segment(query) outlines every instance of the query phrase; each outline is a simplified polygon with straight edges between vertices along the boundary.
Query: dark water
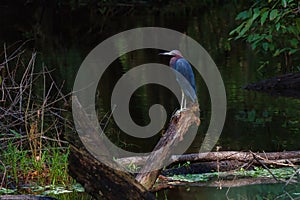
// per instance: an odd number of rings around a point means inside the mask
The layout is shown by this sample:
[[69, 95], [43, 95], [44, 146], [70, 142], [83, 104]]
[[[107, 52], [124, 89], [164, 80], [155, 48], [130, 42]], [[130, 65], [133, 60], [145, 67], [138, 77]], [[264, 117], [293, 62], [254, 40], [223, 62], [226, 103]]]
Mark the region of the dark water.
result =
[[[121, 31], [137, 27], [150, 26], [165, 27], [185, 33], [200, 43], [212, 57], [221, 73], [226, 88], [227, 98], [227, 115], [225, 125], [217, 145], [222, 147], [221, 150], [233, 150], [272, 151], [295, 150], [300, 148], [299, 117], [300, 100], [282, 97], [275, 97], [261, 93], [246, 91], [240, 88], [245, 84], [267, 78], [280, 72], [280, 68], [276, 61], [271, 60], [272, 68], [257, 71], [262, 55], [255, 54], [246, 44], [239, 42], [232, 42], [230, 48], [227, 39], [228, 33], [235, 25], [233, 20], [237, 11], [232, 5], [227, 5], [217, 8], [204, 10], [196, 16], [191, 17], [175, 16], [162, 16], [114, 17], [104, 18], [92, 13], [58, 10], [51, 7], [44, 12], [44, 16], [42, 20], [37, 15], [30, 15], [20, 8], [19, 13], [24, 12], [25, 18], [7, 9], [0, 8], [5, 11], [1, 12], [1, 43], [5, 42], [9, 45], [26, 38], [37, 38], [33, 41], [29, 41], [27, 47], [30, 49], [34, 48], [38, 49], [40, 62], [44, 63], [50, 68], [55, 69], [55, 77], [58, 82], [65, 81], [64, 92], [70, 92], [78, 69], [85, 56], [97, 45], [105, 39]], [[99, 91], [96, 104], [100, 121], [106, 114], [111, 112], [110, 96], [115, 84], [122, 75], [132, 68], [145, 63], [154, 62], [167, 64], [168, 60], [157, 55], [161, 51], [154, 49], [147, 49], [131, 52], [121, 57], [112, 63], [99, 82]], [[151, 105], [158, 103], [164, 105], [169, 117], [179, 106], [175, 96], [166, 88], [156, 85], [147, 85], [138, 89], [131, 100], [130, 110], [133, 120], [140, 125], [145, 125], [149, 123], [148, 111]], [[139, 152], [149, 152], [160, 138], [160, 134], [146, 139], [137, 139], [124, 134], [116, 125], [112, 119], [108, 120], [102, 122], [107, 122], [106, 133], [115, 143], [127, 150]], [[197, 93], [201, 109], [201, 118], [202, 122], [195, 139], [187, 152], [198, 152], [209, 123], [211, 107], [209, 95], [205, 84], [200, 75], [196, 73]], [[224, 199], [224, 190], [218, 190], [214, 188], [202, 188], [194, 187], [189, 189], [183, 188], [164, 191], [170, 199], [209, 199], [210, 195], [215, 195], [215, 199]], [[232, 193], [241, 193], [241, 198], [256, 199], [250, 195], [259, 191], [270, 191], [281, 190], [279, 186], [265, 185], [234, 188]], [[8, 20], [3, 20], [5, 16]]]
[[168, 197], [168, 199], [175, 199], [204, 200], [211, 199], [215, 200], [232, 199], [237, 200], [272, 199], [293, 199], [299, 198], [299, 193], [296, 192], [300, 190], [299, 185], [293, 185], [285, 186], [282, 184], [267, 184], [263, 185], [254, 185], [238, 187], [217, 189], [212, 187], [181, 187], [171, 190], [167, 190], [162, 194], [160, 199], [164, 199], [164, 195]]

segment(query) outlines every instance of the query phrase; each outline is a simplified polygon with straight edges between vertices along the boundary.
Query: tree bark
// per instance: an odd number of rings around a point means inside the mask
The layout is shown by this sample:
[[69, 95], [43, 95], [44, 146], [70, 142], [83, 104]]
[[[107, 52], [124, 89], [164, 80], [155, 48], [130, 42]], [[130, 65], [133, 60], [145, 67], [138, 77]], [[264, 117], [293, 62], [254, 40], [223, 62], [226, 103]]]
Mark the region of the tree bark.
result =
[[[192, 162], [206, 162], [215, 161], [230, 160], [234, 160], [243, 162], [247, 162], [251, 160], [253, 160], [253, 153], [251, 152], [228, 151], [221, 151], [219, 152], [200, 153], [196, 154], [174, 155], [171, 156], [170, 159], [172, 163], [181, 163], [189, 161]], [[287, 151], [283, 152], [275, 152], [259, 153], [255, 153], [255, 155], [257, 155], [262, 158], [271, 161], [278, 161], [288, 159], [300, 159], [300, 151]], [[136, 165], [144, 165], [148, 157], [125, 157], [127, 158], [123, 158], [117, 159], [117, 162], [121, 164], [122, 166], [126, 166], [133, 163]]]
[[92, 156], [84, 149], [79, 149], [71, 145], [70, 151], [69, 162], [69, 171], [70, 175], [83, 185], [87, 193], [91, 194], [94, 198], [99, 199], [108, 199], [112, 200], [127, 199], [141, 200], [142, 199], [154, 199], [154, 195], [146, 190], [143, 186], [138, 183], [131, 174], [126, 173], [122, 171], [118, 171], [112, 168], [111, 168], [100, 162]]
[[[136, 181], [132, 175], [124, 171], [116, 170], [117, 169], [121, 169], [121, 166], [113, 161], [106, 147], [99, 139], [94, 137], [97, 131], [91, 123], [87, 115], [81, 106], [77, 98], [73, 96], [72, 98], [76, 112], [78, 121], [76, 122], [80, 130], [78, 131], [86, 131], [80, 141], [77, 134], [68, 133], [67, 139], [70, 143], [69, 168], [69, 172], [71, 176], [84, 186], [85, 190], [95, 198], [98, 199], [134, 199], [138, 200], [143, 199], [154, 199], [154, 195], [146, 190], [143, 186]], [[101, 159], [106, 159], [111, 164], [109, 166], [99, 161], [87, 151], [81, 141], [82, 140], [96, 141], [95, 146], [97, 144], [106, 157]]]
[[[182, 141], [184, 136], [187, 132], [191, 125], [195, 123], [199, 126], [200, 122], [199, 116], [195, 115], [199, 112], [199, 106], [200, 105], [196, 104], [191, 106], [188, 110], [182, 112], [178, 115], [173, 116], [170, 124], [165, 134], [160, 140], [150, 155], [145, 162], [143, 168], [141, 169], [135, 179], [142, 184], [147, 190], [151, 189], [155, 182], [163, 166], [161, 166], [163, 162], [169, 160], [173, 151], [178, 145], [180, 141]], [[158, 170], [152, 170], [156, 168]]]

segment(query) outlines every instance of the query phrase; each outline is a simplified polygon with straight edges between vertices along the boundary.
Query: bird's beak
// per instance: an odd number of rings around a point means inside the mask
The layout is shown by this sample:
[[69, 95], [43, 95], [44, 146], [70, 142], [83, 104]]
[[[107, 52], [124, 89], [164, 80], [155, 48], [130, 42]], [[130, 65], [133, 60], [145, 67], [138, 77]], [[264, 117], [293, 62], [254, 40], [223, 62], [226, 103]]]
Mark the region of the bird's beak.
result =
[[159, 55], [167, 55], [171, 56], [173, 55], [169, 52], [165, 52], [163, 53], [159, 53]]

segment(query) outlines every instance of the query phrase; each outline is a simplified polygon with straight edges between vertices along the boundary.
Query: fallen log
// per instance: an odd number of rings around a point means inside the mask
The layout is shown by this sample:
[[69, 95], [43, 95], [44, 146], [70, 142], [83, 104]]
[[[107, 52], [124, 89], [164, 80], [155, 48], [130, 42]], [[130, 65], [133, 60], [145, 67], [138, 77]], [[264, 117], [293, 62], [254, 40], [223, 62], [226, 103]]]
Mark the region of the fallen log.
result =
[[239, 170], [242, 168], [248, 170], [252, 170], [256, 168], [254, 167], [273, 167], [271, 168], [278, 167], [294, 167], [300, 164], [300, 158], [296, 159], [286, 159], [271, 161], [267, 161], [259, 160], [259, 162], [255, 160], [245, 161], [244, 162], [235, 160], [225, 160], [217, 162], [218, 161], [203, 162], [197, 163], [193, 163], [179, 167], [173, 167], [165, 169], [161, 172], [161, 175], [168, 176], [183, 174], [198, 174], [214, 172], [225, 172], [230, 171]]
[[[198, 174], [215, 172], [220, 171], [218, 172], [223, 172], [240, 169], [242, 165], [243, 166], [246, 167], [244, 162], [233, 160], [227, 160], [223, 161], [218, 161], [220, 162], [214, 161], [209, 162], [191, 163], [186, 165], [180, 166], [176, 166], [172, 167], [162, 170], [161, 175], [166, 176], [180, 175], [191, 174]], [[247, 168], [250, 169], [252, 168]]]
[[[170, 157], [171, 163], [181, 163], [189, 161], [192, 162], [206, 162], [215, 161], [230, 160], [234, 160], [243, 162], [247, 162], [251, 160], [253, 160], [253, 152], [228, 151], [220, 151], [218, 152], [201, 153], [195, 154], [173, 155]], [[266, 159], [265, 160], [282, 162], [286, 159], [296, 159], [295, 161], [300, 158], [300, 151], [287, 151], [283, 152], [270, 152], [256, 153], [254, 154], [258, 156], [262, 159]], [[144, 165], [148, 158], [149, 157], [146, 156], [142, 157], [128, 157], [116, 159], [118, 163], [123, 166], [127, 166], [131, 164], [140, 165]]]
[[97, 199], [113, 199], [117, 200], [122, 199], [134, 199], [138, 200], [143, 199], [154, 199], [154, 196], [149, 192], [141, 185], [136, 181], [132, 175], [124, 172], [115, 170], [109, 167], [95, 159], [90, 153], [83, 149], [79, 149], [71, 145], [70, 151], [69, 162], [69, 174], [80, 183], [84, 186], [86, 192], [90, 194]]
[[300, 85], [300, 72], [296, 72], [298, 73], [291, 73], [278, 76], [268, 79], [260, 81], [256, 83], [252, 83], [247, 85], [242, 88], [244, 89], [258, 91], [264, 92], [276, 96], [285, 96], [289, 97], [300, 98], [300, 91], [299, 93]]
[[147, 158], [142, 169], [137, 173], [136, 180], [142, 184], [147, 190], [151, 189], [155, 182], [163, 166], [161, 166], [166, 160], [168, 161], [172, 155], [171, 154], [173, 151], [182, 140], [185, 135], [192, 124], [196, 123], [198, 127], [200, 123], [199, 116], [195, 115], [199, 112], [199, 104], [194, 104], [187, 110], [179, 113], [181, 114], [173, 116], [173, 117], [167, 130], [163, 137], [160, 140], [149, 156]]
[[105, 152], [106, 158], [111, 164], [109, 166], [99, 161], [87, 151], [77, 134], [71, 134], [66, 135], [66, 139], [70, 142], [69, 169], [69, 174], [80, 183], [83, 185], [87, 193], [91, 194], [95, 199], [134, 199], [138, 200], [143, 199], [147, 200], [150, 199], [154, 199], [154, 195], [148, 191], [140, 184], [135, 180], [133, 176], [125, 171], [115, 170], [116, 169], [120, 169], [120, 166], [112, 161], [113, 156], [109, 157], [109, 152], [103, 143], [98, 139], [93, 137], [97, 132], [82, 107], [77, 98], [73, 96], [72, 100], [74, 108], [76, 111], [78, 121], [75, 122], [81, 130], [85, 130], [83, 140], [96, 141], [95, 145], [100, 143], [101, 152]]

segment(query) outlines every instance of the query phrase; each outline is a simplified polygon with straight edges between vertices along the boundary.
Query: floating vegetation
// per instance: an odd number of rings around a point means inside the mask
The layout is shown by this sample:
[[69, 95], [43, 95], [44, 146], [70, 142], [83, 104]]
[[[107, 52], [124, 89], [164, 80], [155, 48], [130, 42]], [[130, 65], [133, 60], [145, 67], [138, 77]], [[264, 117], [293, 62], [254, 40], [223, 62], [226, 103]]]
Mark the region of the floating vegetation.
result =
[[242, 178], [272, 178], [276, 177], [279, 180], [285, 180], [292, 179], [295, 181], [299, 181], [295, 175], [299, 174], [300, 167], [296, 171], [295, 169], [290, 167], [288, 168], [269, 169], [265, 169], [260, 167], [255, 167], [254, 170], [246, 170], [242, 169], [238, 171], [232, 172], [217, 172], [198, 174], [175, 175], [167, 177], [172, 180], [192, 183], [193, 182], [206, 182], [213, 179], [213, 178], [230, 179], [237, 178], [235, 177]]

